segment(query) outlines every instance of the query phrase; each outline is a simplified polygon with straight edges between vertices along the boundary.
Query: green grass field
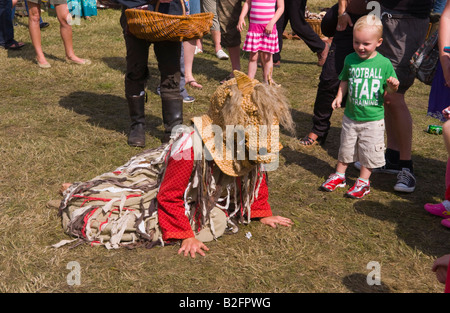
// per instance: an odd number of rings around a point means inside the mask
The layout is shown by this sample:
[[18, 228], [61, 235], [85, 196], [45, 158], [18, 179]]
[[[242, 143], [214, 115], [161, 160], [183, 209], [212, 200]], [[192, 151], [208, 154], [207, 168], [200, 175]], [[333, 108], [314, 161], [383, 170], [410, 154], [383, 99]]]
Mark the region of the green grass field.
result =
[[[87, 292], [124, 293], [132, 292], [171, 293], [207, 292], [270, 293], [351, 293], [355, 292], [440, 293], [443, 289], [430, 269], [435, 258], [450, 252], [449, 231], [440, 225], [440, 219], [427, 213], [423, 208], [424, 203], [442, 201], [445, 189], [446, 153], [441, 136], [424, 133], [427, 125], [440, 123], [426, 115], [430, 87], [417, 81], [406, 96], [413, 118], [413, 158], [418, 183], [414, 194], [401, 194], [394, 191], [395, 175], [373, 174], [371, 194], [358, 201], [343, 198], [343, 191], [324, 193], [317, 189], [336, 166], [342, 110], [334, 113], [327, 144], [309, 149], [300, 149], [296, 141], [309, 131], [320, 70], [316, 65], [317, 58], [302, 41], [285, 40], [282, 65], [274, 71], [274, 79], [286, 89], [296, 124], [296, 136], [282, 134], [281, 164], [278, 170], [270, 173], [270, 202], [274, 213], [292, 218], [294, 227], [273, 229], [256, 222], [242, 228], [238, 234], [223, 237], [207, 246], [211, 249], [206, 256], [192, 259], [177, 255], [178, 246], [157, 247], [153, 249], [113, 250], [83, 245], [73, 249], [50, 247], [65, 238], [56, 210], [45, 206], [49, 200], [60, 199], [59, 188], [63, 182], [83, 181], [119, 166], [142, 149], [128, 147], [126, 142], [129, 120], [124, 92], [125, 48], [119, 22], [119, 11], [103, 10], [90, 21], [82, 20], [81, 25], [73, 27], [75, 51], [79, 56], [91, 59], [93, 64], [85, 67], [67, 64], [56, 19], [43, 14], [50, 27], [42, 31], [43, 47], [52, 68], [44, 71], [37, 66], [29, 37], [26, 18], [18, 18], [14, 37], [28, 44], [20, 51], [0, 50], [0, 196], [0, 292], [30, 293]], [[211, 39], [208, 34], [204, 39], [204, 53], [197, 55], [194, 62], [194, 76], [205, 88], [189, 91], [196, 101], [183, 107], [186, 122], [192, 117], [206, 112], [210, 96], [231, 69], [230, 61], [220, 61], [215, 57]], [[148, 123], [147, 148], [159, 146], [162, 127], [160, 99], [155, 93], [159, 77], [153, 53], [150, 58], [149, 100], [146, 109]], [[370, 261], [380, 265], [381, 285], [369, 286], [366, 281]], [[80, 285], [69, 285], [67, 265], [73, 261], [80, 263], [81, 281]], [[358, 172], [352, 166], [347, 173], [350, 185], [357, 178]], [[333, 1], [317, 1], [311, 7], [311, 12]], [[243, 71], [247, 69], [247, 54], [241, 56]], [[245, 232], [251, 232], [252, 239], [245, 238]]]

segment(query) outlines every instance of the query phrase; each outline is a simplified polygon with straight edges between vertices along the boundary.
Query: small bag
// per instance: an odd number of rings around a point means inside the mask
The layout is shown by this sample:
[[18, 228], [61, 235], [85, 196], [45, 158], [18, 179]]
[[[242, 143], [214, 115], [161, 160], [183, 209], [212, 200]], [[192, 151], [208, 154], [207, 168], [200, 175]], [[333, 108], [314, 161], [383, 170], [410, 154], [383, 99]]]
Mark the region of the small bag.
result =
[[158, 12], [159, 6], [159, 0], [156, 4], [155, 11], [135, 9], [129, 9], [125, 10], [129, 31], [138, 38], [152, 42], [165, 41], [183, 41], [201, 38], [210, 31], [214, 14], [210, 12], [187, 15], [185, 5], [183, 0], [180, 0], [184, 14], [180, 15], [165, 14]]
[[421, 46], [415, 53], [411, 59], [411, 68], [419, 80], [427, 85], [431, 85], [435, 74], [436, 68], [437, 63], [439, 59], [438, 34], [438, 29], [432, 35], [428, 37], [424, 43]]

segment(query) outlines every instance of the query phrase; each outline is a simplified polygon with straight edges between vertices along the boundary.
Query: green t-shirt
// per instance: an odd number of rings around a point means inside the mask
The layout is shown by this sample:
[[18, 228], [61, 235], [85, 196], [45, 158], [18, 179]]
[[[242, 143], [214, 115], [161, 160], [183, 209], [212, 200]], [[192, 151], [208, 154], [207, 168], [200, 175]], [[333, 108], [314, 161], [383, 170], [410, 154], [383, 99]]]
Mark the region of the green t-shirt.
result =
[[345, 59], [344, 66], [339, 78], [342, 81], [348, 81], [348, 94], [344, 114], [349, 118], [355, 121], [373, 121], [380, 120], [384, 118], [383, 96], [387, 85], [386, 80], [391, 76], [397, 78], [395, 71], [390, 60], [378, 53], [374, 58], [363, 60], [355, 52], [348, 55]]

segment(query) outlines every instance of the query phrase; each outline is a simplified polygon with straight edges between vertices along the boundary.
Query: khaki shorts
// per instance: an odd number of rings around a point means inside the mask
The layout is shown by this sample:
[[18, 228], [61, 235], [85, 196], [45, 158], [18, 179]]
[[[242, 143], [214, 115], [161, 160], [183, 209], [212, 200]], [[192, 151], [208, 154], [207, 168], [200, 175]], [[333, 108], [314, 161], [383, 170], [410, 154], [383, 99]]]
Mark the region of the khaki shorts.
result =
[[220, 0], [203, 0], [202, 3], [202, 8], [203, 12], [210, 12], [214, 14], [212, 27], [211, 28], [210, 30], [215, 31], [220, 31], [220, 27], [217, 12], [217, 2]]
[[388, 58], [392, 63], [400, 82], [398, 93], [404, 94], [413, 84], [416, 76], [410, 67], [410, 62], [411, 58], [424, 41], [429, 28], [429, 18], [418, 18], [410, 15], [400, 14], [383, 9], [384, 11], [382, 16], [383, 28], [383, 43], [377, 50], [384, 56]]
[[345, 163], [352, 163], [358, 161], [365, 167], [370, 169], [380, 167], [385, 165], [385, 144], [384, 140], [385, 126], [384, 119], [376, 121], [362, 122], [354, 121], [344, 115], [342, 124], [340, 148], [338, 156], [338, 160]]
[[[67, 4], [67, 0], [49, 0], [49, 3], [54, 6], [57, 5], [63, 4]], [[28, 2], [37, 3], [35, 4], [40, 4], [41, 2], [41, 0], [27, 0]]]
[[218, 0], [217, 5], [218, 20], [219, 20], [221, 35], [221, 45], [224, 47], [233, 47], [240, 46], [241, 42], [241, 33], [238, 31], [237, 26], [242, 7], [241, 0]]
[[224, 233], [227, 226], [227, 218], [225, 213], [221, 209], [214, 207], [210, 213], [210, 219], [204, 227], [198, 232], [193, 229], [195, 233], [195, 238], [203, 242], [209, 242], [214, 240], [217, 238], [221, 237]]

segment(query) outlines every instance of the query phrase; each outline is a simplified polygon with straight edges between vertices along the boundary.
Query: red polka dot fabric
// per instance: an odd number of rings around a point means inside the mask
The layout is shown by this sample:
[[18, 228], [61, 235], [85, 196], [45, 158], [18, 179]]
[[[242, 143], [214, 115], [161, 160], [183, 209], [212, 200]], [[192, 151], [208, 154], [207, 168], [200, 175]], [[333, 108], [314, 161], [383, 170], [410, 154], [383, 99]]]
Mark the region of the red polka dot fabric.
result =
[[[184, 198], [184, 194], [192, 174], [194, 163], [194, 153], [192, 148], [190, 148], [190, 158], [186, 158], [186, 151], [179, 153], [184, 153], [183, 159], [175, 154], [170, 157], [158, 195], [157, 194], [159, 224], [161, 229], [164, 241], [167, 241], [194, 237], [194, 233], [189, 222], [189, 218], [185, 213]], [[259, 218], [273, 215], [268, 201], [268, 187], [264, 176], [258, 192], [258, 196], [255, 200], [251, 207], [251, 218]]]

